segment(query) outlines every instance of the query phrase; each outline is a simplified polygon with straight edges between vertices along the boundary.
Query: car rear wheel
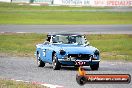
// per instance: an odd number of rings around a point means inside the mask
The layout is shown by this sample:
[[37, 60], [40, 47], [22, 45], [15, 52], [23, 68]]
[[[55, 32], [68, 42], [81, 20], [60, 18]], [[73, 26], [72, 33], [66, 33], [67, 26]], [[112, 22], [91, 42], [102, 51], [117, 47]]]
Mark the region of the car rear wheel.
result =
[[41, 54], [37, 54], [37, 66], [40, 67], [44, 67], [45, 65], [45, 63], [41, 60], [40, 55]]
[[52, 65], [53, 63], [53, 69], [56, 70], [60, 70], [61, 66], [57, 59], [56, 53], [54, 53], [53, 56], [53, 60]]
[[98, 70], [99, 66], [99, 63], [91, 65], [90, 64], [91, 70]]

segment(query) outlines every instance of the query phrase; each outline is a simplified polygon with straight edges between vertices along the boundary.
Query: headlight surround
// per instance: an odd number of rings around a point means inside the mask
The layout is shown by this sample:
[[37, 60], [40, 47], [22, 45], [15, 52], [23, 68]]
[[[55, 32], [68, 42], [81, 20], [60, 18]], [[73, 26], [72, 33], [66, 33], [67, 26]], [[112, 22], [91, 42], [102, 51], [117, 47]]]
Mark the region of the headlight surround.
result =
[[94, 54], [95, 56], [99, 56], [99, 51], [97, 50], [95, 50]]
[[60, 53], [61, 55], [65, 55], [66, 53], [64, 50], [60, 50]]

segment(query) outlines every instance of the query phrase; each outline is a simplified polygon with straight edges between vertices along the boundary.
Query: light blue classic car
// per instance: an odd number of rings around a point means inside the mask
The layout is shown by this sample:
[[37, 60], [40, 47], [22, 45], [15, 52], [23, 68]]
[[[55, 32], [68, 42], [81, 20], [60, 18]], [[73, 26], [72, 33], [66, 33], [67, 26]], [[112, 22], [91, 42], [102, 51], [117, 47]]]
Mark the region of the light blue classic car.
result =
[[46, 41], [42, 44], [37, 44], [36, 47], [36, 51], [37, 63], [38, 67], [44, 67], [45, 65], [45, 63], [49, 63], [53, 65], [53, 69], [55, 70], [59, 70], [61, 67], [62, 66], [72, 66], [76, 67], [83, 66], [90, 66], [92, 70], [98, 70], [99, 66], [100, 58], [99, 50], [98, 49], [94, 47], [89, 45], [89, 43], [86, 39], [84, 35], [75, 33], [58, 33], [54, 34], [48, 34], [47, 37]]

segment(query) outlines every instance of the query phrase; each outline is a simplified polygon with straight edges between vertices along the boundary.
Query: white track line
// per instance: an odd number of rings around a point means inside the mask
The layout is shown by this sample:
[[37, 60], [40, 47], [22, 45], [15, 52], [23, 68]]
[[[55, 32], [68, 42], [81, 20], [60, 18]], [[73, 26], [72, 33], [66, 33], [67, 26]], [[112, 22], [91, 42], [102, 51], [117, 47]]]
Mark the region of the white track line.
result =
[[42, 82], [37, 82], [33, 81], [33, 82], [21, 80], [10, 79], [17, 82], [21, 82], [28, 83], [41, 85], [49, 88], [65, 88], [63, 86], [57, 85], [49, 84]]

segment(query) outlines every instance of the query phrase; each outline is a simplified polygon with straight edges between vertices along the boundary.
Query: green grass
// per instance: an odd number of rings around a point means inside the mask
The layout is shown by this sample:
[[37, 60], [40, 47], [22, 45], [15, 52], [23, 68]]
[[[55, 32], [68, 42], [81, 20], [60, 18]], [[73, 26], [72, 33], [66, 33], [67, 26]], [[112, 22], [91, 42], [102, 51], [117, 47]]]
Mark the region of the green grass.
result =
[[128, 35], [114, 34], [116, 35], [112, 34], [107, 34], [109, 35], [88, 35], [87, 37], [91, 43], [91, 45], [96, 46], [101, 52], [101, 57], [102, 59], [117, 60], [125, 60], [132, 61], [132, 35]]
[[12, 80], [2, 79], [0, 79], [0, 88], [48, 88], [43, 86], [30, 83], [17, 82]]
[[[132, 35], [128, 35], [116, 34], [118, 35], [112, 34], [107, 34], [109, 35], [101, 34], [89, 34], [91, 35], [87, 35], [87, 39], [88, 39], [91, 45], [96, 47], [100, 50], [101, 54], [101, 57], [104, 61], [105, 59], [110, 60], [121, 60], [132, 61]], [[4, 54], [18, 56], [34, 56], [35, 49], [36, 49], [35, 45], [39, 43], [43, 43], [46, 37], [46, 34], [0, 34], [0, 54]]]
[[0, 53], [3, 54], [1, 53], [6, 53], [10, 55], [25, 56], [33, 56], [35, 51], [35, 46], [36, 44], [44, 41], [44, 37], [47, 35], [37, 34], [1, 34], [0, 37]]
[[[19, 6], [15, 4], [4, 3], [0, 3], [0, 24], [132, 24], [132, 12], [98, 12], [79, 12], [75, 11], [67, 12], [59, 12], [53, 10], [92, 10], [92, 9], [96, 10], [105, 9], [107, 8], [101, 8], [83, 7], [67, 7], [63, 6], [59, 7], [41, 6], [40, 7], [36, 6]], [[48, 12], [45, 10], [52, 10], [54, 11], [48, 11]]]

